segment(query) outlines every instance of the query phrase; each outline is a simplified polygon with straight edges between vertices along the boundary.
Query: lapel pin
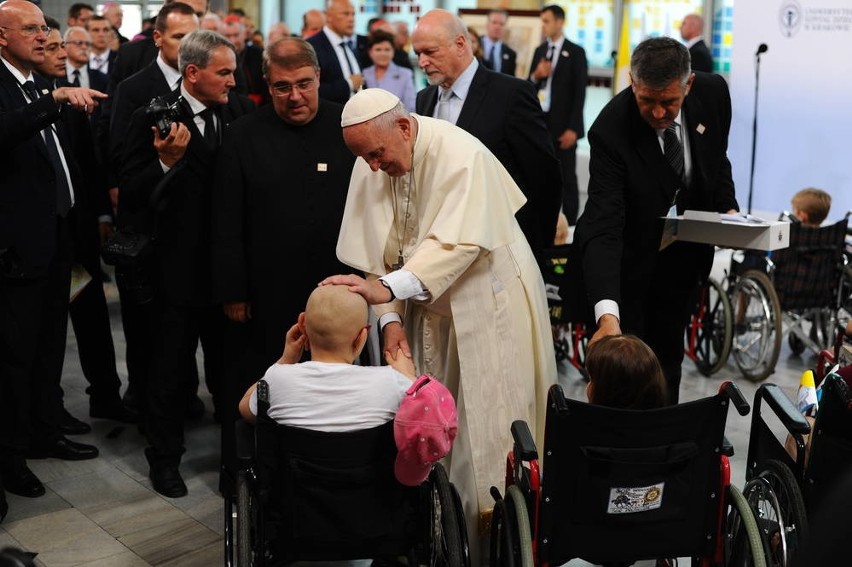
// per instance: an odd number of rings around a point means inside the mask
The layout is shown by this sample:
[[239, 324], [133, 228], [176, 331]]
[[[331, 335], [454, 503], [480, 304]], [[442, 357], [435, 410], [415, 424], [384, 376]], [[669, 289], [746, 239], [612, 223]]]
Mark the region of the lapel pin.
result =
[[561, 53], [562, 56], [565, 57], [569, 57], [569, 52], [565, 50], [562, 50]]
[[696, 128], [696, 130], [699, 134], [703, 134], [705, 132], [706, 128], [703, 124], [699, 123]]
[[326, 172], [328, 169], [328, 164], [326, 163], [317, 163], [317, 171], [320, 172]]
[[41, 94], [43, 95], [47, 95], [49, 92], [49, 90], [47, 89], [42, 89]]

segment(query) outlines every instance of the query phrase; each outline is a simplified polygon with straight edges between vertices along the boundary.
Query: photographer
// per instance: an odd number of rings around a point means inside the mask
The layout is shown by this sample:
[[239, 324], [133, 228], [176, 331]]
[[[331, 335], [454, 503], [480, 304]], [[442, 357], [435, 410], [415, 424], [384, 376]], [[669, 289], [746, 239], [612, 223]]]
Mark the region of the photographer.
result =
[[[209, 226], [212, 176], [223, 129], [233, 120], [254, 108], [250, 100], [232, 92], [236, 62], [234, 46], [218, 33], [199, 29], [184, 37], [179, 47], [179, 65], [182, 79], [180, 87], [134, 112], [128, 132], [121, 174], [121, 209], [135, 216], [144, 215], [152, 232], [153, 244], [149, 276], [153, 291], [153, 312], [151, 366], [147, 394], [146, 432], [150, 446], [146, 450], [153, 488], [167, 497], [184, 496], [187, 490], [178, 470], [183, 448], [183, 401], [188, 377], [183, 370], [185, 354], [201, 339], [207, 371], [220, 371], [222, 347], [223, 312], [210, 301]], [[219, 384], [218, 377], [208, 377], [208, 383]]]

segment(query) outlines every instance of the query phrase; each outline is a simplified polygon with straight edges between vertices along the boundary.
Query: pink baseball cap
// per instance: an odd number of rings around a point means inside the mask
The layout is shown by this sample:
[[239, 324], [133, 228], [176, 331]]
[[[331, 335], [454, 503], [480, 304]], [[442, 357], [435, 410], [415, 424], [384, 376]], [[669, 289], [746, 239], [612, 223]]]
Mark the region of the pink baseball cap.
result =
[[398, 481], [405, 486], [418, 486], [427, 479], [434, 463], [438, 461], [449, 453], [458, 430], [458, 418], [454, 400], [448, 389], [436, 379], [422, 374], [407, 391], [397, 412], [394, 422], [394, 434], [398, 453], [395, 463], [395, 474]]

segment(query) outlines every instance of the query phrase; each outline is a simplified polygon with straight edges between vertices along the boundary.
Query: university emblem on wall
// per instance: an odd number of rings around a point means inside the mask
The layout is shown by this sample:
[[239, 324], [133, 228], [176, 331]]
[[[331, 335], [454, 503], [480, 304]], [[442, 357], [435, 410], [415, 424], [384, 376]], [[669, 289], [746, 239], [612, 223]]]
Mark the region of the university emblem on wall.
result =
[[786, 37], [793, 37], [799, 30], [801, 26], [803, 16], [801, 6], [794, 0], [787, 0], [783, 2], [779, 11], [779, 23], [782, 33]]

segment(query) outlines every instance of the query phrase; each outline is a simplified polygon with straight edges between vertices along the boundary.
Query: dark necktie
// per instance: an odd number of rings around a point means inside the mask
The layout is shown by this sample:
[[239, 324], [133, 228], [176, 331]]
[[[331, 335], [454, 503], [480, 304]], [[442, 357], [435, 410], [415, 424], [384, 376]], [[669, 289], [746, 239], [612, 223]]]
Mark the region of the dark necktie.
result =
[[546, 57], [547, 60], [552, 62], [552, 61], [555, 45], [554, 43], [549, 43], [547, 52]]
[[496, 70], [495, 65], [494, 56], [495, 46], [493, 42], [489, 49], [485, 62], [486, 67], [493, 70]]
[[[53, 135], [52, 126], [50, 126], [42, 132], [43, 137], [50, 161], [55, 173], [56, 183], [57, 213], [62, 217], [66, 217], [72, 206], [69, 181], [65, 172], [57, 145]], [[32, 80], [23, 83], [22, 88], [32, 102], [38, 101], [39, 95]]]
[[209, 147], [215, 149], [218, 145], [218, 140], [212, 108], [206, 108], [205, 110], [199, 113], [205, 124], [204, 132], [203, 136]]
[[684, 154], [683, 147], [677, 136], [676, 130], [679, 126], [674, 121], [666, 130], [664, 136], [664, 153], [667, 161], [679, 178], [683, 179], [684, 171]]
[[355, 74], [354, 67], [350, 58], [350, 54], [354, 54], [351, 46], [349, 41], [345, 40], [340, 44], [343, 49], [344, 57], [346, 61], [350, 76]]
[[79, 69], [75, 69], [72, 74], [73, 79], [71, 83], [73, 86], [77, 87], [81, 86], [80, 77], [80, 73]]

